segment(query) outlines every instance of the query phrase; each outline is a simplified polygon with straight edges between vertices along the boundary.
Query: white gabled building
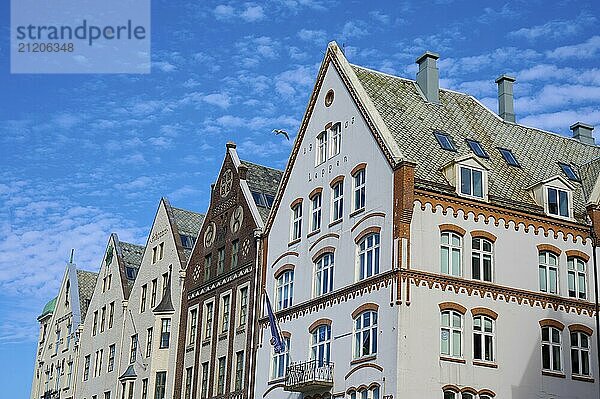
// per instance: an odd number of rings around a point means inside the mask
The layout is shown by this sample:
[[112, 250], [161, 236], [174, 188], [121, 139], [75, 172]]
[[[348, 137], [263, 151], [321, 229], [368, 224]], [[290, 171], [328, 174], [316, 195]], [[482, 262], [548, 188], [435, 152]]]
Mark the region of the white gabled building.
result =
[[453, 399], [528, 398], [590, 398], [598, 396], [597, 291], [593, 245], [600, 229], [599, 148], [593, 145], [590, 125], [573, 124], [574, 139], [515, 124], [512, 94], [513, 78], [502, 75], [498, 80], [500, 118], [469, 95], [440, 89], [435, 54], [428, 52], [418, 59], [419, 69], [416, 81], [392, 76], [350, 64], [335, 43], [329, 44], [265, 231], [267, 252], [263, 266], [264, 282], [286, 343], [285, 353], [273, 353], [266, 311], [261, 319], [254, 398], [348, 398], [352, 399], [435, 398]]
[[79, 356], [79, 367], [77, 371], [77, 379], [78, 387], [76, 393], [76, 398], [97, 399], [106, 399], [117, 398], [117, 386], [120, 369], [120, 359], [123, 354], [123, 331], [128, 305], [128, 299], [139, 268], [144, 247], [119, 241], [117, 234], [113, 233], [109, 238], [91, 300], [88, 312], [89, 316], [84, 322], [81, 336]]
[[137, 276], [129, 297], [123, 332], [123, 349], [119, 360], [120, 366], [118, 390], [118, 397], [150, 399], [163, 399], [173, 397], [181, 302], [181, 293], [185, 267], [205, 215], [173, 207], [164, 197], [160, 202], [150, 231]]
[[78, 360], [81, 326], [85, 319], [89, 303], [97, 277], [96, 273], [78, 270], [72, 259], [67, 265], [58, 296], [46, 304], [44, 309], [38, 320], [40, 324], [40, 337], [30, 397], [32, 399], [75, 398], [75, 391], [77, 386], [76, 373], [78, 366]]

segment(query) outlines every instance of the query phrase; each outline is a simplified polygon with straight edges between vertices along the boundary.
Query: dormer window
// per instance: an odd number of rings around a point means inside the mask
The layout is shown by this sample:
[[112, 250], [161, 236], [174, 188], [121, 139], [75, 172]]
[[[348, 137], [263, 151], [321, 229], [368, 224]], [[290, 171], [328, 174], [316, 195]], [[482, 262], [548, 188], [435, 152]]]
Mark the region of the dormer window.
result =
[[317, 141], [316, 145], [317, 149], [316, 156], [316, 165], [319, 165], [325, 162], [327, 158], [327, 131], [322, 131], [317, 137]]
[[483, 186], [483, 172], [484, 171], [464, 166], [460, 166], [460, 193], [464, 195], [484, 199]]
[[567, 191], [551, 187], [547, 187], [547, 197], [548, 213], [552, 215], [564, 217], [570, 217], [569, 207], [569, 194]]

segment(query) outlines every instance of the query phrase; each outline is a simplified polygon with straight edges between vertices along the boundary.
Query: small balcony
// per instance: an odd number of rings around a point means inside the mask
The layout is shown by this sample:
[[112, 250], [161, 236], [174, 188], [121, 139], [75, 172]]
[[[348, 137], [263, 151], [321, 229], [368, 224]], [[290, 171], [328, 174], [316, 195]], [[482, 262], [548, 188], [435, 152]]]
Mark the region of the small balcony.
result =
[[303, 393], [312, 391], [327, 390], [333, 387], [333, 378], [334, 364], [330, 362], [325, 362], [317, 360], [313, 360], [305, 362], [293, 364], [287, 367], [287, 371], [284, 390]]

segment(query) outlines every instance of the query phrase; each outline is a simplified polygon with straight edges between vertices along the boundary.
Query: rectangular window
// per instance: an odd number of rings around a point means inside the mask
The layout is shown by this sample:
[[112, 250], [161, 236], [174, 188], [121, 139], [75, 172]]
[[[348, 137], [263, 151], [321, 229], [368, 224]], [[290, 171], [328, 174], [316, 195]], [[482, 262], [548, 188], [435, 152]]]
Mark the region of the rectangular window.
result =
[[456, 149], [449, 135], [443, 132], [439, 131], [435, 131], [434, 134], [441, 148], [450, 151], [456, 151]]
[[361, 280], [370, 277], [379, 273], [380, 269], [380, 233], [374, 233], [368, 235], [360, 240], [358, 243], [358, 279]]
[[154, 399], [165, 399], [165, 394], [166, 394], [165, 390], [166, 380], [166, 371], [156, 372], [155, 393]]
[[213, 255], [209, 254], [205, 256], [204, 265], [204, 281], [206, 281], [210, 279], [211, 271], [212, 256]]
[[229, 330], [230, 308], [230, 295], [225, 295], [222, 299], [222, 312], [221, 327], [222, 325], [221, 332], [223, 333], [227, 332]]
[[292, 235], [291, 239], [292, 241], [300, 239], [302, 234], [302, 201], [293, 207], [292, 212]]
[[560, 166], [563, 172], [568, 178], [569, 180], [578, 181], [580, 180], [572, 166], [568, 164], [563, 163], [559, 163]]
[[277, 278], [276, 285], [276, 305], [277, 311], [290, 307], [293, 303], [294, 274], [294, 270], [289, 270], [284, 272]]
[[61, 333], [60, 329], [57, 329], [56, 332], [55, 352], [53, 353], [56, 355], [58, 353], [60, 345]]
[[317, 136], [316, 155], [316, 165], [319, 165], [325, 162], [327, 158], [327, 133], [328, 132], [324, 131]]
[[142, 394], [141, 399], [147, 399], [148, 397], [148, 379], [146, 378], [142, 380]]
[[159, 260], [162, 260], [164, 256], [164, 242], [161, 242], [159, 245]]
[[235, 391], [237, 391], [241, 390], [243, 386], [244, 370], [244, 351], [240, 351], [236, 353], [236, 357], [235, 380]]
[[186, 370], [185, 386], [184, 397], [186, 399], [191, 399], [192, 384], [193, 376], [193, 368], [189, 366]]
[[136, 360], [137, 349], [138, 341], [138, 335], [136, 334], [131, 336], [130, 355], [130, 364], [134, 363]]
[[115, 303], [114, 301], [110, 303], [109, 316], [109, 324], [108, 328], [110, 329], [113, 327], [114, 319], [114, 313]]
[[322, 197], [321, 193], [317, 193], [312, 197], [311, 202], [311, 211], [312, 215], [311, 224], [311, 232], [318, 231], [321, 227], [322, 203]]
[[479, 198], [483, 198], [483, 174], [481, 170], [479, 170], [461, 166], [460, 169], [460, 180], [461, 194]]
[[68, 367], [67, 378], [65, 388], [70, 388], [71, 384], [72, 377], [73, 371], [73, 363], [72, 361], [68, 363]]
[[248, 303], [248, 287], [241, 287], [239, 293], [239, 299], [240, 297], [239, 304], [239, 326], [243, 326], [245, 325], [247, 321]]
[[553, 215], [564, 217], [569, 217], [569, 200], [567, 191], [548, 187], [547, 189], [548, 201], [548, 214]]
[[108, 367], [107, 372], [111, 372], [114, 370], [115, 352], [115, 344], [113, 344], [109, 346], [109, 352]]
[[343, 215], [343, 181], [340, 181], [333, 186], [332, 191], [332, 222], [342, 219]]
[[571, 350], [571, 360], [572, 372], [574, 375], [591, 376], [590, 365], [590, 337], [583, 332], [570, 332]]
[[558, 295], [558, 259], [556, 255], [547, 251], [539, 252], [539, 279], [540, 291]]
[[147, 284], [144, 284], [142, 287], [141, 296], [140, 309], [140, 313], [144, 313], [146, 309], [146, 305], [147, 289]]
[[441, 245], [440, 249], [441, 253], [441, 273], [459, 277], [462, 275], [461, 265], [462, 253], [462, 237], [455, 233], [451, 232], [442, 232], [441, 237]]
[[189, 333], [189, 345], [193, 345], [195, 342], [196, 337], [197, 319], [197, 309], [191, 309], [190, 311], [190, 315], [189, 320], [190, 318]]
[[156, 305], [157, 284], [157, 279], [153, 279], [152, 282], [151, 301], [151, 307], [155, 307]]
[[103, 306], [101, 310], [101, 315], [100, 330], [101, 334], [103, 332], [105, 328], [106, 312], [106, 306]]
[[164, 273], [162, 276], [163, 280], [162, 289], [161, 299], [165, 295], [167, 286], [168, 285], [169, 275], [168, 273]]
[[220, 274], [224, 272], [225, 254], [225, 247], [218, 249], [217, 269], [217, 274]]
[[280, 353], [276, 353], [272, 350], [272, 355], [271, 380], [279, 379], [285, 377], [289, 363], [290, 337], [284, 337], [284, 351]]
[[583, 299], [587, 299], [586, 276], [586, 263], [582, 259], [574, 257], [569, 257], [567, 260], [568, 286], [568, 291], [569, 297]]
[[161, 332], [160, 349], [169, 348], [170, 336], [171, 323], [171, 319], [169, 318], [165, 318], [160, 321], [162, 321], [161, 326]]
[[158, 248], [156, 245], [152, 250], [152, 264], [155, 264], [157, 262], [158, 258]]
[[472, 278], [476, 280], [480, 280], [488, 282], [492, 282], [492, 278], [493, 246], [492, 242], [484, 238], [476, 237], [472, 239]]
[[475, 316], [473, 319], [473, 341], [474, 359], [482, 361], [491, 362], [495, 361], [494, 347], [495, 341], [494, 320], [485, 316]]
[[341, 123], [337, 122], [329, 129], [330, 133], [331, 140], [330, 151], [331, 149], [330, 158], [340, 153], [341, 149], [341, 138], [342, 140], [341, 131]]
[[206, 362], [202, 364], [202, 368], [201, 387], [201, 397], [202, 399], [206, 399], [208, 396], [208, 382], [209, 368], [209, 364], [210, 363]]
[[94, 336], [97, 334], [98, 318], [98, 311], [96, 311], [94, 312], [93, 323], [92, 332], [92, 336]]
[[562, 354], [561, 335], [561, 331], [554, 327], [544, 326], [546, 327], [542, 327], [542, 368], [545, 370], [562, 372]]
[[361, 169], [353, 175], [354, 185], [354, 211], [355, 211], [365, 208], [365, 200], [366, 192], [365, 194], [366, 186], [365, 182], [366, 176], [366, 169]]
[[514, 155], [511, 150], [502, 148], [498, 148], [499, 151], [508, 165], [518, 167], [520, 166]]
[[358, 315], [358, 316], [354, 321], [354, 357], [355, 359], [376, 354], [378, 345], [377, 338], [378, 340], [378, 313], [374, 311], [366, 311]]
[[217, 394], [220, 395], [224, 394], [225, 383], [226, 363], [226, 358], [221, 356], [218, 360], [217, 379]]
[[440, 336], [441, 354], [447, 356], [461, 358], [462, 356], [462, 341], [463, 325], [462, 320], [463, 316], [459, 312], [447, 310], [441, 312], [441, 331]]
[[84, 364], [84, 368], [83, 381], [87, 381], [89, 378], [89, 370], [90, 368], [91, 356], [86, 354]]
[[70, 344], [72, 332], [72, 324], [68, 324], [67, 329], [66, 344], [66, 348], [67, 350], [70, 349]]
[[146, 344], [147, 342], [146, 349], [146, 357], [150, 357], [152, 348], [153, 330], [153, 328], [151, 327], [147, 329], [147, 339]]
[[232, 246], [231, 263], [231, 267], [232, 269], [236, 267], [237, 267], [238, 261], [239, 244], [239, 240], [235, 239], [237, 240], [232, 241]]
[[129, 399], [133, 399], [134, 393], [134, 386], [135, 382], [134, 381], [130, 381], [129, 383], [128, 398]]
[[213, 315], [213, 311], [214, 307], [212, 302], [206, 304], [205, 315], [206, 313], [205, 320], [205, 326], [204, 333], [205, 339], [207, 339], [211, 337], [212, 333]]
[[314, 289], [313, 291], [315, 296], [320, 296], [328, 293], [332, 291], [334, 287], [334, 253], [327, 253], [320, 257], [319, 257], [315, 263], [314, 282]]
[[478, 157], [485, 158], [489, 158], [488, 154], [487, 153], [480, 142], [470, 139], [466, 139], [467, 144], [468, 144], [471, 149]]
[[97, 375], [99, 376], [101, 373], [103, 358], [103, 349], [101, 349], [97, 352], [98, 358], [98, 368]]

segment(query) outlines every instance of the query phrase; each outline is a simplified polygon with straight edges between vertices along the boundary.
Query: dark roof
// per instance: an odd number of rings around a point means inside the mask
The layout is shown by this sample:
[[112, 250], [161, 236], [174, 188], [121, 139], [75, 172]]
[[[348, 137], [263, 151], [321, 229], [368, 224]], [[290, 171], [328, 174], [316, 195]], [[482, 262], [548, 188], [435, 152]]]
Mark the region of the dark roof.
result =
[[43, 318], [47, 315], [51, 315], [54, 311], [56, 306], [56, 302], [58, 297], [54, 297], [54, 298], [47, 302], [44, 307], [42, 312], [38, 317], [38, 321]]
[[582, 165], [578, 168], [579, 176], [581, 180], [584, 194], [586, 199], [589, 199], [595, 185], [597, 177], [600, 175], [600, 158], [597, 158]]
[[174, 207], [171, 207], [176, 221], [179, 234], [183, 234], [197, 238], [202, 223], [204, 219], [205, 215], [191, 211], [178, 208]]
[[121, 276], [125, 278], [122, 280], [125, 300], [128, 298], [135, 281], [142, 259], [145, 247], [138, 245], [120, 241], [119, 244], [125, 269], [130, 269], [130, 273], [125, 270], [122, 271]]
[[[246, 180], [251, 191], [275, 196], [277, 192], [283, 173], [283, 171], [276, 169], [241, 160], [241, 164], [248, 168]], [[266, 222], [271, 208], [269, 208], [258, 206], [257, 208], [264, 222]]]
[[88, 308], [89, 304], [93, 294], [97, 279], [98, 273], [88, 271], [80, 270], [76, 270], [77, 275], [79, 296], [81, 316], [81, 321], [83, 324]]
[[134, 366], [133, 364], [130, 364], [126, 370], [119, 378], [120, 381], [128, 380], [137, 378], [137, 375], [135, 371]]
[[[439, 105], [426, 102], [419, 91], [415, 81], [392, 76], [353, 65], [353, 70], [381, 116], [399, 148], [401, 154], [394, 154], [417, 164], [415, 171], [416, 186], [454, 194], [455, 190], [448, 184], [440, 169], [460, 157], [473, 153], [465, 141], [467, 138], [479, 141], [489, 155], [489, 159], [479, 159], [489, 170], [489, 201], [502, 206], [543, 214], [543, 208], [535, 203], [528, 189], [555, 175], [564, 176], [558, 162], [582, 165], [600, 156], [600, 148], [582, 143], [575, 139], [517, 124], [505, 122], [471, 96], [441, 88]], [[574, 195], [574, 217], [583, 222], [585, 215], [585, 200], [581, 183], [571, 182], [575, 188]], [[437, 129], [449, 134], [457, 148], [457, 152], [442, 150], [433, 133]], [[511, 149], [521, 167], [509, 166], [496, 148]], [[584, 182], [593, 180], [592, 188], [600, 166], [596, 164], [591, 177], [586, 174]]]
[[170, 313], [174, 312], [174, 309], [171, 296], [172, 296], [171, 289], [172, 268], [170, 265], [169, 270], [169, 274], [166, 287], [165, 288], [165, 292], [162, 298], [160, 303], [153, 309], [153, 313], [157, 314]]

